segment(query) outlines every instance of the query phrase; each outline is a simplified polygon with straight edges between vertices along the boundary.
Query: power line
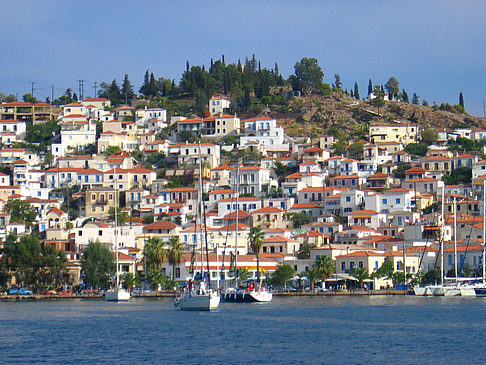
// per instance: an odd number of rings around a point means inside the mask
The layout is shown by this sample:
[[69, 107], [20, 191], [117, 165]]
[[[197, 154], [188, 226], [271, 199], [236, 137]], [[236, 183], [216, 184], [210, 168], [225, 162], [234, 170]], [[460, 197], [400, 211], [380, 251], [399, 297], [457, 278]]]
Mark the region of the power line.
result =
[[32, 84], [31, 85], [31, 96], [34, 97], [34, 84], [36, 84], [36, 82], [34, 81], [32, 81], [28, 83]]

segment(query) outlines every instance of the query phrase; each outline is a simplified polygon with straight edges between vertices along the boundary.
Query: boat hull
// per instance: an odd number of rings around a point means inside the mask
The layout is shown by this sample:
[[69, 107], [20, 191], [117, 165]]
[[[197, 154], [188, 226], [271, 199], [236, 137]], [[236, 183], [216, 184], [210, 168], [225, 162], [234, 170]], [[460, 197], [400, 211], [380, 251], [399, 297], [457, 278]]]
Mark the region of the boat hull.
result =
[[221, 297], [222, 301], [227, 302], [234, 302], [238, 303], [251, 302], [270, 302], [272, 299], [272, 293], [265, 291], [230, 291], [223, 293]]
[[428, 287], [415, 287], [413, 288], [415, 296], [433, 296], [433, 292], [432, 288]]
[[219, 307], [220, 299], [219, 294], [212, 292], [208, 294], [187, 294], [183, 296], [175, 299], [174, 305], [181, 310], [190, 311], [209, 311], [217, 309]]
[[130, 294], [128, 291], [122, 290], [113, 290], [115, 291], [110, 291], [105, 294], [105, 300], [108, 301], [128, 301], [130, 298]]

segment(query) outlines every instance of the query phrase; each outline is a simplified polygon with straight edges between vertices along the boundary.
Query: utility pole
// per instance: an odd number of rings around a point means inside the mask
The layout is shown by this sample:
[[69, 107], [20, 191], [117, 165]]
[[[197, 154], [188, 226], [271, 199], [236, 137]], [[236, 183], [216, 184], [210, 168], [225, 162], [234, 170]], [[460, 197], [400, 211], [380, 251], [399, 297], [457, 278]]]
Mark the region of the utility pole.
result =
[[84, 86], [84, 82], [87, 80], [77, 80], [79, 84], [79, 100], [82, 100], [83, 98]]
[[36, 84], [36, 82], [34, 81], [29, 82], [31, 85], [31, 93], [33, 99], [34, 96], [34, 84]]
[[54, 96], [54, 85], [51, 85], [51, 105], [53, 104]]
[[97, 95], [97, 82], [94, 82], [94, 90], [95, 94], [94, 96], [96, 99]]

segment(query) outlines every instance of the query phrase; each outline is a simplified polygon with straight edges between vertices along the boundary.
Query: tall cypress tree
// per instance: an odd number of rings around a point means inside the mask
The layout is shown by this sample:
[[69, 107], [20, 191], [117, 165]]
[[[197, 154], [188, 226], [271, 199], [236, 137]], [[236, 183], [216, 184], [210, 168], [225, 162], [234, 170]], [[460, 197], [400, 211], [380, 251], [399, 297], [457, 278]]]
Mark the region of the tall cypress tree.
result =
[[139, 90], [144, 96], [148, 96], [149, 84], [150, 79], [149, 78], [149, 72], [147, 69], [146, 72], [144, 76], [144, 81]]
[[460, 92], [459, 97], [459, 105], [463, 107], [464, 109], [464, 101], [463, 94], [464, 93]]
[[359, 83], [355, 82], [354, 87], [354, 97], [358, 100], [360, 100], [359, 89], [358, 84]]
[[372, 81], [373, 80], [369, 79], [368, 90], [368, 95], [372, 93], [373, 89], [373, 86]]

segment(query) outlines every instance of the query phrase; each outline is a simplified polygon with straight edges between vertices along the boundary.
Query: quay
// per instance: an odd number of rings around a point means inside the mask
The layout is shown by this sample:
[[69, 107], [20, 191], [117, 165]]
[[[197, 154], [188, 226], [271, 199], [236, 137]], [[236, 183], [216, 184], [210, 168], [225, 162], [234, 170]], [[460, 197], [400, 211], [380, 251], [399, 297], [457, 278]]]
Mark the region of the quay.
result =
[[[413, 291], [401, 290], [370, 290], [366, 291], [362, 290], [331, 290], [324, 292], [281, 290], [271, 292], [275, 296], [285, 297], [292, 296], [324, 296], [370, 296], [401, 295], [413, 295]], [[48, 295], [35, 294], [31, 295], [0, 295], [0, 302], [24, 301], [25, 300], [30, 301], [69, 300], [81, 299], [90, 300], [98, 300], [103, 299], [104, 294], [100, 293], [94, 294], [84, 294], [62, 295], [56, 295], [52, 294]], [[160, 291], [158, 292], [148, 292], [141, 294], [132, 294], [132, 298], [172, 298], [176, 296], [176, 291]]]

